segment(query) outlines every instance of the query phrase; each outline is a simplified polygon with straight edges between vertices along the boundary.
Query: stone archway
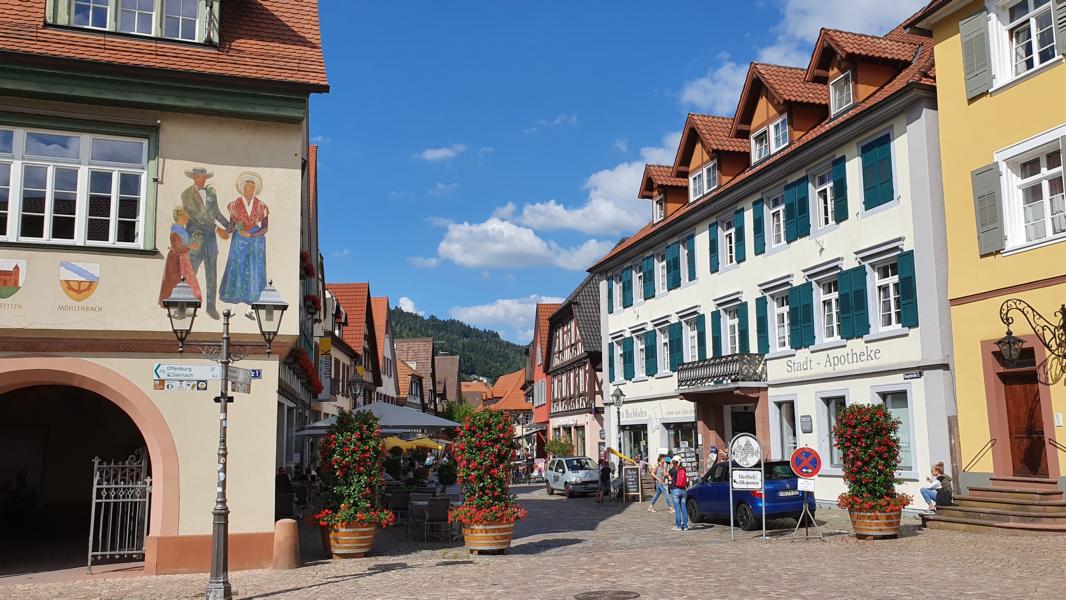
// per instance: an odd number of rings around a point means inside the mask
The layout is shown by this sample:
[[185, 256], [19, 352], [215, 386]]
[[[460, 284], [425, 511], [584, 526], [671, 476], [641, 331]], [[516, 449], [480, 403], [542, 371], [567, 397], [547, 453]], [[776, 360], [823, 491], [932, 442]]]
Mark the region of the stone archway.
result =
[[[52, 356], [15, 356], [0, 358], [0, 395], [23, 388], [35, 386], [59, 385], [85, 389], [105, 398], [124, 411], [138, 428], [146, 444], [153, 470], [153, 491], [149, 529], [149, 536], [174, 536], [178, 534], [180, 499], [180, 475], [178, 457], [175, 443], [165, 419], [153, 401], [137, 386], [121, 375], [103, 366], [84, 359]], [[149, 545], [146, 551], [145, 565], [154, 565], [153, 547]]]

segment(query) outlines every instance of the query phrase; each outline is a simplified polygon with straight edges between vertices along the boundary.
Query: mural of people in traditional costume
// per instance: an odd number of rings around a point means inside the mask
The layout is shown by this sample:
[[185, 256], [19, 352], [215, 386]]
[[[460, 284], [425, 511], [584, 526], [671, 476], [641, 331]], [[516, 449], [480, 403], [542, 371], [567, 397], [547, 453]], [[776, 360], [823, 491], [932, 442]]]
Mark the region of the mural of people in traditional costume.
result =
[[262, 178], [256, 173], [247, 171], [238, 174], [236, 186], [240, 196], [228, 205], [228, 233], [232, 236], [226, 265], [219, 290], [219, 298], [224, 302], [235, 304], [251, 304], [258, 300], [267, 284], [266, 263], [266, 234], [268, 230], [269, 207], [258, 198], [263, 188]]
[[165, 262], [163, 279], [160, 291], [159, 300], [161, 307], [164, 299], [170, 296], [174, 289], [184, 276], [185, 281], [191, 288], [196, 298], [203, 300], [202, 293], [191, 258], [191, 254], [199, 251], [203, 245], [203, 238], [199, 231], [190, 234], [188, 227], [190, 220], [190, 215], [183, 207], [176, 207], [173, 212], [174, 223], [171, 228], [170, 235], [170, 245]]
[[220, 317], [216, 307], [216, 286], [218, 245], [216, 237], [227, 238], [231, 227], [230, 221], [219, 210], [216, 191], [206, 183], [214, 174], [205, 168], [198, 167], [185, 171], [185, 175], [193, 180], [193, 184], [184, 190], [181, 195], [182, 206], [189, 218], [187, 232], [194, 236], [198, 235], [202, 242], [197, 249], [190, 249], [189, 255], [194, 276], [185, 278], [192, 286], [201, 265], [204, 267], [206, 290], [206, 313], [215, 320]]

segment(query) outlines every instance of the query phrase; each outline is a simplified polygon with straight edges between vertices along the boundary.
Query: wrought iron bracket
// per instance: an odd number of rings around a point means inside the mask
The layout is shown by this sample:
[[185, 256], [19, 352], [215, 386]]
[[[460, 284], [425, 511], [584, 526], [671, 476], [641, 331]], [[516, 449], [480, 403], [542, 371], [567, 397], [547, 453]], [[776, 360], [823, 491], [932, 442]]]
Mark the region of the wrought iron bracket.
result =
[[[264, 343], [250, 343], [246, 344], [234, 343], [229, 344], [230, 358], [230, 362], [233, 363], [243, 360], [256, 351], [266, 349], [268, 357], [271, 353], [271, 347]], [[183, 345], [186, 349], [191, 348], [198, 350], [207, 358], [214, 362], [221, 362], [223, 355], [223, 348], [221, 343], [195, 343]]]
[[1061, 359], [1066, 358], [1066, 305], [1062, 305], [1054, 314], [1058, 317], [1059, 324], [1055, 325], [1024, 300], [1012, 298], [1003, 302], [1000, 309], [1000, 319], [1009, 329], [1014, 322], [1011, 312], [1018, 312], [1024, 317], [1049, 353]]

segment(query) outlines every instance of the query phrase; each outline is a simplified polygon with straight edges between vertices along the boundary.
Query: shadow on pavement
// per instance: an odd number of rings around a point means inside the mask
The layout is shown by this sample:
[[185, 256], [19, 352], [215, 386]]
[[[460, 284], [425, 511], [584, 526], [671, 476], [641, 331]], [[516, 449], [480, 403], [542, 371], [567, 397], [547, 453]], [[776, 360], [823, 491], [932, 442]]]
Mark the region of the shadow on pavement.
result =
[[507, 554], [537, 554], [558, 548], [581, 544], [586, 540], [575, 538], [555, 538], [540, 541], [530, 542], [516, 545], [512, 545]]

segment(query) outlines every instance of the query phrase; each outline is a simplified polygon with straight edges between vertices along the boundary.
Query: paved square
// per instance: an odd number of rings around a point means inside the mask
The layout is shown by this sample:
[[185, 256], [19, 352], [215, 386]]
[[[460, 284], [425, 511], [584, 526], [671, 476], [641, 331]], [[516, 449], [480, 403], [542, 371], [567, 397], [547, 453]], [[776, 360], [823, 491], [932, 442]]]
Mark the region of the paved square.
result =
[[[471, 556], [459, 545], [407, 540], [404, 526], [379, 533], [374, 557], [339, 561], [319, 560], [297, 571], [240, 571], [230, 575], [237, 597], [269, 599], [406, 599], [451, 598], [469, 600], [506, 598], [571, 599], [585, 592], [604, 590], [631, 592], [616, 598], [665, 599], [859, 598], [866, 599], [974, 598], [1011, 599], [1059, 597], [1066, 586], [1063, 559], [1066, 555], [1066, 538], [1000, 536], [919, 529], [917, 520], [905, 519], [905, 535], [899, 540], [862, 542], [840, 532], [849, 529], [847, 514], [834, 509], [818, 512], [828, 541], [789, 542], [792, 521], [775, 522], [772, 541], [758, 541], [758, 534], [739, 532], [737, 541], [731, 543], [728, 524], [695, 524], [690, 532], [672, 531], [674, 517], [661, 508], [655, 515], [645, 510], [646, 505], [596, 504], [592, 497], [569, 499], [546, 495], [541, 487], [517, 487], [521, 503], [530, 509], [530, 517], [520, 524], [508, 556]], [[87, 580], [64, 583], [6, 586], [0, 583], [0, 598], [27, 600], [64, 599], [168, 599], [201, 597], [207, 575], [170, 576]]]

